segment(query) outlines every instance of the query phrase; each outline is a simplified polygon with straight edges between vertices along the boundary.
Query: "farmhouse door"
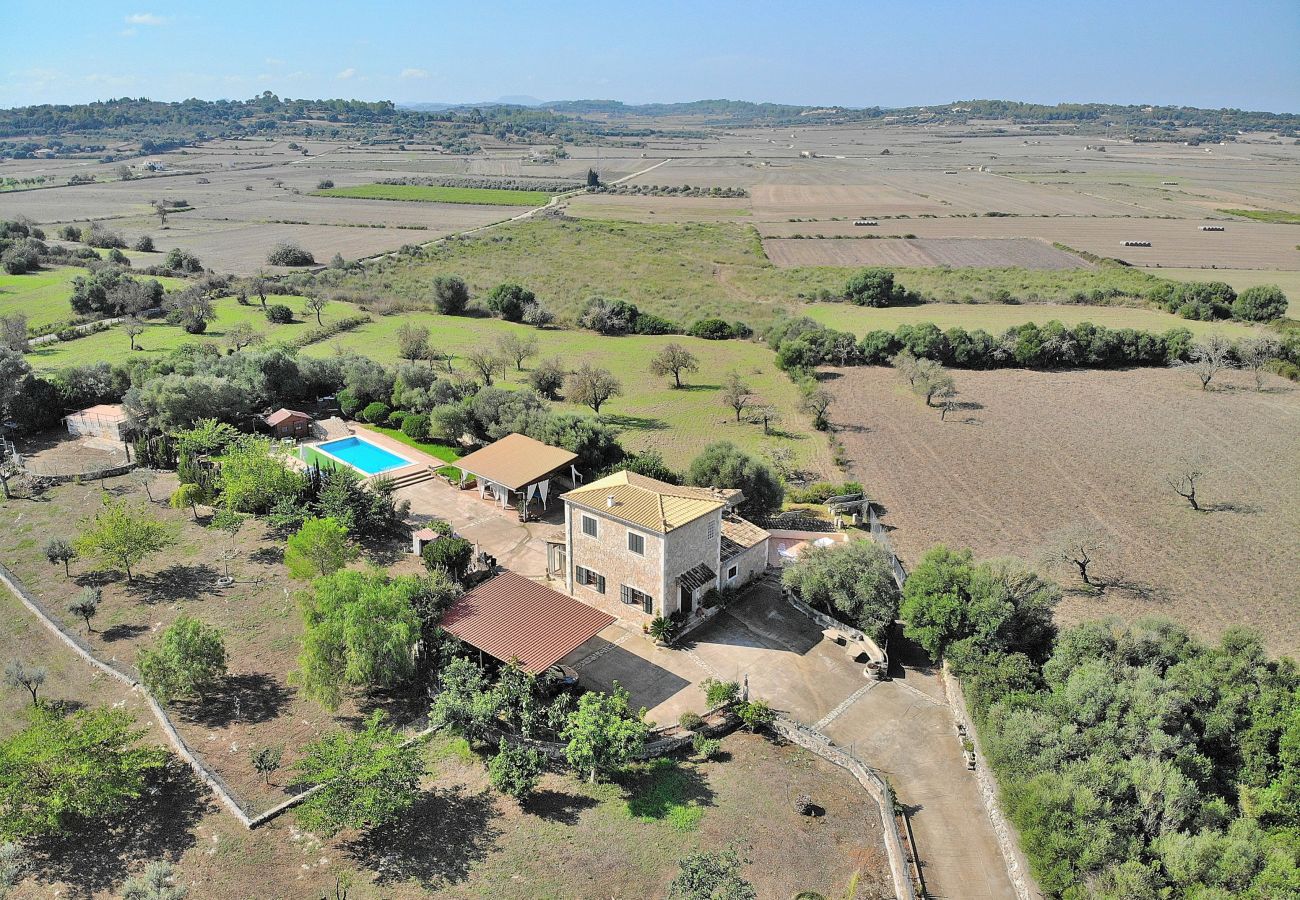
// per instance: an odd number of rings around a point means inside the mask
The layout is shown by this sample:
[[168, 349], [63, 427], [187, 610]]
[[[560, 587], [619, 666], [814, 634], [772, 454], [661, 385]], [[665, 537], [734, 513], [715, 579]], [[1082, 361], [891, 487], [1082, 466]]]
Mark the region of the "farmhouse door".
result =
[[692, 613], [693, 605], [693, 599], [692, 590], [683, 585], [678, 587], [680, 594], [679, 607], [682, 612], [686, 614]]

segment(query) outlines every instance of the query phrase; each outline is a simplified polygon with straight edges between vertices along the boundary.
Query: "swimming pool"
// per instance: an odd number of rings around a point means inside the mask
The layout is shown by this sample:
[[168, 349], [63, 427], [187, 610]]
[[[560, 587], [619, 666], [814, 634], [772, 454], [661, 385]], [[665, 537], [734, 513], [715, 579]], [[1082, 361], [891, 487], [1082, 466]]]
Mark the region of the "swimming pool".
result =
[[411, 461], [361, 438], [353, 436], [320, 444], [304, 447], [304, 458], [308, 463], [312, 461], [306, 451], [314, 451], [325, 457], [341, 461], [365, 475], [373, 475], [411, 464]]

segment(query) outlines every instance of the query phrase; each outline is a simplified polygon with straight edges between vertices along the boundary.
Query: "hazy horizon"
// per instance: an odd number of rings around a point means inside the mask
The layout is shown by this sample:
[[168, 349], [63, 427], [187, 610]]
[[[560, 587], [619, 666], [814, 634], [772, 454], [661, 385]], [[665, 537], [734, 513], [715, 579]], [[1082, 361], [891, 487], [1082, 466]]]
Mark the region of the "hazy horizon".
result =
[[1141, 5], [1101, 0], [1060, 10], [1019, 0], [991, 0], [985, 3], [827, 2], [813, 15], [802, 9], [737, 3], [690, 4], [674, 0], [630, 13], [583, 0], [545, 8], [512, 0], [490, 10], [399, 0], [358, 9], [338, 2], [149, 4], [71, 0], [54, 26], [47, 12], [29, 5], [10, 10], [6, 62], [0, 70], [0, 105], [8, 107], [144, 96], [155, 100], [246, 99], [269, 89], [282, 97], [392, 100], [400, 104], [502, 102], [496, 98], [617, 99], [630, 105], [722, 98], [814, 106], [893, 107], [940, 105], [964, 99], [994, 99], [1044, 103], [1152, 104], [1283, 112], [1300, 112], [1300, 5], [1292, 0], [1243, 0], [1231, 6], [1200, 0], [1159, 0]]

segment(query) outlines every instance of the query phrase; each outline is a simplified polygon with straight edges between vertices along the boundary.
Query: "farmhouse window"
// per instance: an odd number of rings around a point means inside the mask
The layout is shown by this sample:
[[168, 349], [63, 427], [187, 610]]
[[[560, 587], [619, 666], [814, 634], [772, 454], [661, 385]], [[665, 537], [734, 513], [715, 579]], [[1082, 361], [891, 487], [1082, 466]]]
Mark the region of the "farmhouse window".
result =
[[604, 576], [593, 571], [580, 566], [575, 566], [575, 580], [578, 584], [592, 587], [598, 592], [604, 594], [606, 583]]
[[598, 526], [597, 521], [593, 516], [582, 515], [582, 530], [584, 534], [593, 537], [598, 537]]
[[640, 555], [644, 555], [645, 551], [645, 541], [644, 536], [633, 532], [628, 532], [628, 549], [633, 553]]
[[653, 598], [648, 594], [626, 585], [620, 585], [620, 598], [623, 603], [631, 605], [638, 605], [642, 608], [644, 612], [649, 613], [653, 612]]
[[731, 566], [728, 571], [728, 578], [733, 579], [737, 576], [738, 570], [738, 566]]
[[713, 521], [709, 521], [707, 528], [707, 534], [710, 541], [714, 540], [716, 535], [715, 524]]

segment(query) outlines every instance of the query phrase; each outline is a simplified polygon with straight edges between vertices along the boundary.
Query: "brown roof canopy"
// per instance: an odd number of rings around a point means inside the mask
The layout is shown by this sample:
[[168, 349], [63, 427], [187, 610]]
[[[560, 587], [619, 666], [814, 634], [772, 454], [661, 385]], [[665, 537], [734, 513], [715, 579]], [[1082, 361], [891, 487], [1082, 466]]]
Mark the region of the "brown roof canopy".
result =
[[442, 627], [465, 642], [502, 661], [517, 660], [523, 669], [534, 674], [541, 673], [615, 621], [614, 617], [514, 572], [505, 571], [463, 595], [443, 617]]
[[512, 433], [487, 446], [455, 461], [456, 467], [483, 480], [499, 484], [513, 491], [519, 491], [530, 485], [543, 481], [552, 474], [576, 461], [577, 455], [566, 450], [554, 447], [518, 433]]

